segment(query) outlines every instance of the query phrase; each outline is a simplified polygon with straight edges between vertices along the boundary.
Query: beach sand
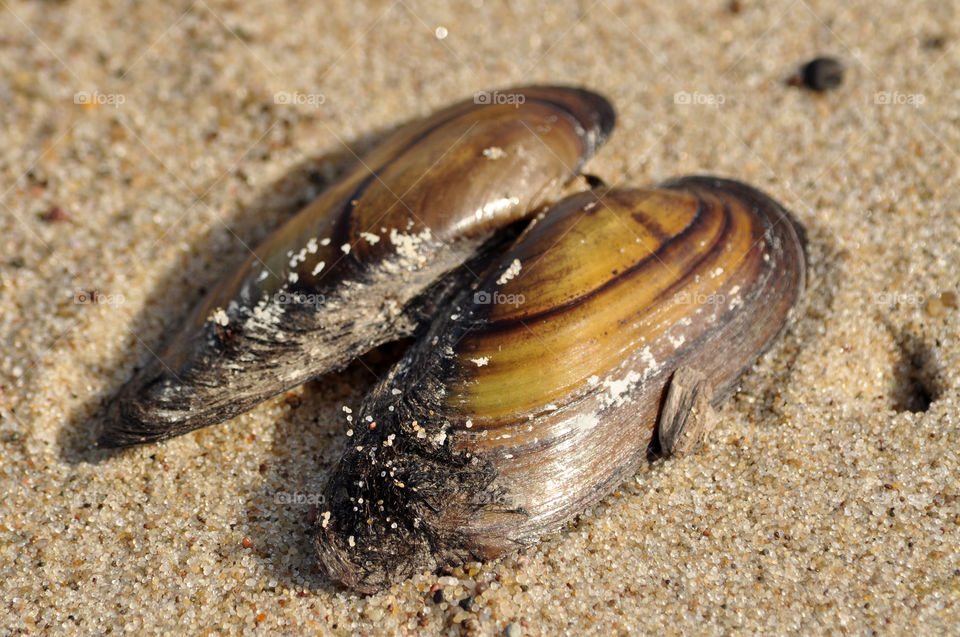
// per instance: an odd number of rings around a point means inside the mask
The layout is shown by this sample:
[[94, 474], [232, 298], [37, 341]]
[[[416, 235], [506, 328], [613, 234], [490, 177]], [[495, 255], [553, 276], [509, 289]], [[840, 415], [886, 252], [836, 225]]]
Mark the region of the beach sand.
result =
[[[960, 19], [950, 3], [848, 2], [635, 3], [624, 0], [521, 2], [238, 3], [215, 0], [162, 3], [27, 2], [0, 2], [0, 561], [0, 632], [318, 632], [322, 634], [482, 634], [517, 634], [954, 632], [960, 620], [960, 310], [957, 305], [960, 253]], [[605, 93], [619, 110], [616, 133], [585, 169], [610, 183], [642, 186], [687, 173], [710, 173], [740, 179], [763, 189], [789, 207], [808, 230], [810, 274], [803, 308], [786, 336], [743, 380], [741, 392], [720, 410], [719, 425], [699, 454], [653, 463], [559, 533], [515, 557], [410, 579], [369, 598], [337, 589], [318, 571], [307, 530], [310, 505], [346, 442], [342, 405], [356, 407], [389, 357], [383, 352], [276, 398], [231, 421], [166, 442], [115, 454], [91, 449], [104, 403], [183, 319], [191, 305], [273, 228], [314, 196], [383, 131], [477, 92], [530, 82], [579, 84]], [[786, 83], [800, 64], [819, 54], [835, 55], [848, 67], [843, 85], [822, 95]], [[472, 613], [456, 603], [475, 594]], [[436, 583], [447, 601], [432, 601]]]

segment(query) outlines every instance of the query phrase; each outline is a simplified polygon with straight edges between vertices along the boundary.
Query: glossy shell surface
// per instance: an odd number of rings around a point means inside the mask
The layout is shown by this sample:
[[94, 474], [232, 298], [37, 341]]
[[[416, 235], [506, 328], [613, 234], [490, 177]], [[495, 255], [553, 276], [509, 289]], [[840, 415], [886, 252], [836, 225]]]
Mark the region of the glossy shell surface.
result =
[[655, 445], [654, 429], [667, 381], [680, 366], [696, 369], [710, 380], [716, 405], [731, 393], [742, 375], [784, 327], [803, 289], [805, 266], [802, 231], [782, 207], [761, 192], [738, 182], [708, 177], [687, 177], [651, 190], [593, 190], [566, 198], [530, 227], [474, 287], [465, 290], [364, 401], [350, 445], [329, 482], [317, 536], [318, 553], [332, 578], [358, 590], [373, 591], [422, 570], [473, 559], [493, 558], [539, 539], [591, 505], [636, 471]]
[[[316, 375], [342, 367], [371, 347], [411, 332], [471, 270], [488, 258], [498, 230], [527, 216], [558, 195], [559, 189], [601, 145], [613, 126], [614, 113], [608, 101], [593, 92], [565, 87], [529, 87], [500, 92], [511, 103], [481, 104], [469, 99], [392, 132], [340, 181], [276, 231], [197, 305], [179, 332], [122, 389], [109, 406], [100, 446], [121, 446], [159, 440], [226, 419]], [[473, 267], [461, 267], [474, 258]]]

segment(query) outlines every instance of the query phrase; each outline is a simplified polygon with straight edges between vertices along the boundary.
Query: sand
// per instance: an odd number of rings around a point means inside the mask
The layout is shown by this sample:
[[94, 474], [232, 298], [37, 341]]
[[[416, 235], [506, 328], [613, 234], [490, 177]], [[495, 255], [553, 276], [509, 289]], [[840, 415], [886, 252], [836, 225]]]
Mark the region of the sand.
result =
[[[318, 632], [322, 634], [504, 634], [606, 634], [629, 633], [954, 632], [960, 618], [960, 360], [958, 292], [960, 19], [949, 3], [742, 1], [737, 13], [726, 3], [508, 2], [241, 3], [202, 0], [170, 3], [4, 2], [0, 4], [0, 488], [0, 632]], [[356, 406], [385, 363], [375, 356], [270, 401], [234, 420], [171, 441], [118, 454], [91, 450], [103, 404], [185, 316], [189, 306], [259, 240], [316, 193], [381, 131], [476, 92], [530, 81], [582, 84], [607, 94], [620, 111], [616, 134], [587, 168], [611, 183], [645, 185], [673, 176], [704, 172], [739, 178], [767, 191], [792, 209], [809, 231], [811, 268], [805, 306], [783, 341], [744, 378], [742, 391], [722, 408], [717, 429], [699, 454], [653, 463], [563, 531], [516, 557], [411, 579], [377, 596], [359, 597], [332, 586], [316, 568], [306, 531], [309, 506], [344, 444], [343, 405]], [[785, 84], [797, 65], [817, 54], [834, 54], [848, 66], [844, 85], [822, 96]], [[441, 585], [446, 602], [433, 602], [433, 586]], [[456, 602], [475, 594], [470, 613]]]

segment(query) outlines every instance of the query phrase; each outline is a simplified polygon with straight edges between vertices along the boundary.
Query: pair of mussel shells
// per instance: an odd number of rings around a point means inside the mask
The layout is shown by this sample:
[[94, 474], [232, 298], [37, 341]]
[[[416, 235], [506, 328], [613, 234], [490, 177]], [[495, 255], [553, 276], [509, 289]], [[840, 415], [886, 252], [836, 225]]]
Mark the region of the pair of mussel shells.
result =
[[782, 330], [803, 288], [805, 264], [801, 229], [782, 206], [748, 185], [712, 177], [683, 177], [650, 189], [594, 187], [552, 202], [611, 133], [615, 111], [604, 97], [582, 89], [538, 86], [498, 92], [512, 99], [483, 104], [465, 100], [390, 134], [334, 186], [276, 231], [202, 301], [159, 355], [139, 370], [109, 405], [100, 446], [123, 446], [160, 440], [231, 417], [317, 375], [342, 368], [367, 349], [406, 335], [417, 339], [363, 401], [346, 451], [329, 480], [315, 530], [318, 556], [331, 578], [359, 591], [374, 591], [426, 569], [501, 556], [552, 532], [631, 476], [652, 451], [688, 448], [708, 421], [710, 408], [732, 393], [740, 377]]

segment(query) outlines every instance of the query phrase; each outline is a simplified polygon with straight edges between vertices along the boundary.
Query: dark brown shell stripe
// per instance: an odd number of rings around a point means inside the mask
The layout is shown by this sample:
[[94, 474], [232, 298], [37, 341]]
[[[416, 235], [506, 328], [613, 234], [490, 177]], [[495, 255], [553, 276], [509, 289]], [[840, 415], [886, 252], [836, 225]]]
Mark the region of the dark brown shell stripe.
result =
[[[550, 368], [564, 373], [568, 381], [524, 393], [544, 403], [551, 403], [556, 396], [565, 396], [571, 387], [579, 387], [599, 370], [611, 369], [610, 361], [619, 360], [633, 349], [635, 341], [627, 324], [640, 325], [646, 315], [664, 312], [665, 306], [656, 303], [681, 280], [699, 272], [697, 266], [712, 255], [717, 242], [727, 240], [729, 216], [715, 206], [697, 206], [695, 200], [689, 197], [690, 210], [676, 235], [661, 245], [650, 249], [645, 241], [640, 244], [636, 263], [594, 286], [579, 290], [575, 301], [567, 303], [562, 312], [546, 312], [539, 316], [529, 316], [520, 309], [506, 313], [497, 309], [489, 324], [461, 342], [462, 358], [488, 357], [490, 361], [482, 366], [472, 366], [464, 362], [462, 368], [468, 372], [475, 371], [477, 377], [467, 382], [481, 382], [489, 386], [491, 375], [502, 369], [507, 376], [505, 384], [512, 384], [509, 369], [532, 351], [543, 349], [546, 355], [563, 354], [563, 343], [581, 341], [586, 337], [592, 338], [591, 350], [595, 356], [613, 347], [602, 361], [586, 357], [575, 360], [553, 360], [560, 368]], [[498, 354], [494, 350], [502, 347], [501, 342], [522, 342], [516, 349], [518, 356], [509, 356], [501, 367], [497, 367]], [[612, 245], [617, 246], [632, 240], [634, 233], [615, 222], [609, 228], [597, 229], [608, 239], [612, 233], [623, 232], [627, 237]], [[500, 288], [506, 294], [518, 288], [531, 289], [521, 273], [515, 280]], [[602, 310], [611, 304], [619, 304], [625, 311], [619, 315]], [[691, 249], [691, 244], [699, 240], [709, 243], [697, 250]], [[593, 209], [601, 214], [609, 212], [610, 203], [605, 209], [600, 204]], [[569, 252], [571, 246], [565, 245], [557, 253]], [[473, 403], [467, 410], [476, 413], [478, 406]], [[583, 224], [580, 219], [571, 215], [572, 223]], [[540, 286], [533, 286], [529, 296], [534, 296]], [[503, 402], [512, 406], [520, 405], [511, 399]], [[643, 292], [643, 298], [633, 298], [638, 290]], [[648, 330], [655, 326], [644, 323], [643, 329]], [[490, 306], [479, 306], [482, 314]], [[590, 276], [587, 280], [592, 283], [598, 277]], [[662, 323], [671, 324], [670, 315]], [[538, 237], [536, 243], [550, 240]]]
[[[473, 324], [467, 329], [478, 329], [481, 325], [484, 334], [495, 334], [498, 340], [509, 341], [538, 321], [548, 320], [552, 315], [564, 312], [615, 286], [629, 283], [638, 284], [634, 279], [645, 277], [646, 268], [663, 264], [674, 278], [669, 286], [658, 290], [639, 312], [646, 313], [688, 284], [691, 278], [699, 275], [708, 265], [718, 246], [726, 243], [732, 230], [730, 222], [732, 213], [729, 203], [709, 193], [703, 193], [697, 211], [689, 224], [673, 237], [663, 236], [663, 243], [658, 250], [625, 271], [613, 271], [614, 277], [602, 282], [585, 294], [533, 315], [527, 314], [492, 320], [483, 310], [491, 306], [477, 306], [478, 312], [474, 315]], [[699, 254], [699, 260], [682, 264], [681, 268], [669, 264], [681, 263], [674, 248], [678, 247], [680, 251], [687, 250], [692, 237], [702, 228], [705, 221], [704, 209], [721, 209], [722, 225], [713, 238], [712, 243]], [[750, 278], [758, 276], [760, 252], [747, 251], [731, 278]], [[768, 233], [766, 228], [755, 226], [750, 239], [752, 248], [760, 250]], [[622, 327], [629, 319], [623, 318], [618, 325]], [[645, 216], [642, 221], [647, 226], [650, 218]], [[687, 184], [691, 186], [696, 182], [688, 179]], [[725, 314], [720, 320], [729, 320]]]
[[679, 188], [699, 193], [722, 188], [725, 210], [739, 204], [749, 206], [750, 212], [759, 216], [763, 222], [762, 232], [758, 226], [752, 244], [740, 263], [735, 264], [739, 269], [739, 277], [758, 281], [753, 298], [744, 298], [744, 304], [751, 304], [755, 309], [753, 313], [732, 308], [722, 317], [723, 321], [742, 332], [765, 327], [765, 338], [756, 337], [757, 352], [752, 361], [748, 358], [740, 369], [730, 369], [727, 382], [717, 382], [714, 387], [714, 404], [719, 405], [734, 391], [741, 375], [751, 367], [755, 359], [769, 348], [787, 326], [794, 307], [798, 304], [806, 284], [806, 240], [804, 230], [788, 211], [758, 190], [733, 180], [724, 180], [708, 177], [689, 177], [668, 181], [662, 185], [667, 188]]
[[[509, 92], [526, 100], [516, 108], [509, 105], [483, 106], [468, 100], [405, 127], [387, 137], [355, 170], [270, 236], [234, 273], [226, 278], [193, 310], [183, 329], [166, 343], [159, 360], [151, 360], [121, 391], [109, 407], [101, 446], [120, 446], [162, 439], [231, 417], [269, 397], [321, 373], [339, 368], [371, 347], [410, 332], [420, 314], [412, 301], [427, 291], [449, 290], [437, 281], [478, 253], [483, 254], [495, 231], [534, 211], [603, 143], [613, 124], [613, 109], [602, 97], [584, 90], [559, 87], [530, 87]], [[511, 165], [514, 151], [526, 151], [520, 168]], [[433, 308], [438, 300], [424, 297], [421, 302]]]

